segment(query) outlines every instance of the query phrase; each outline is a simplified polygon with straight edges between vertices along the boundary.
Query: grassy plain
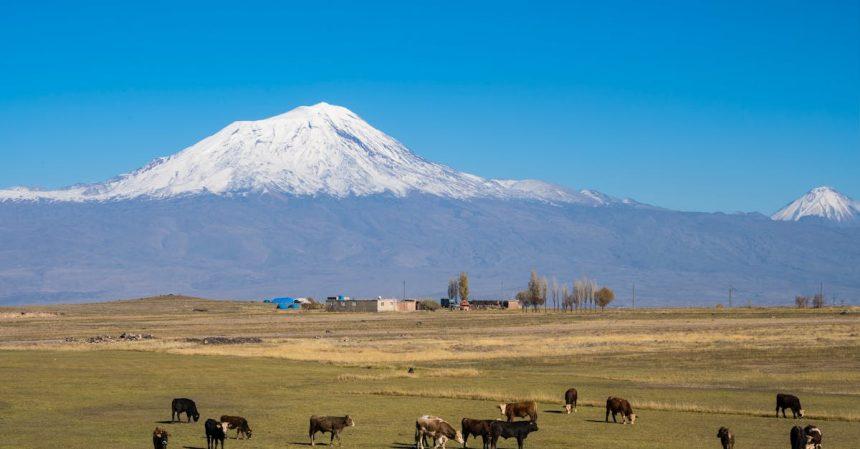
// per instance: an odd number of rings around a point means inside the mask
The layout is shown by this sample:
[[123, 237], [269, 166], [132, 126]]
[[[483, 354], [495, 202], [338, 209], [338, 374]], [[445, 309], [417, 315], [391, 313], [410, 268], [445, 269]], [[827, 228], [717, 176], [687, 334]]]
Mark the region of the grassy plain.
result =
[[[735, 430], [738, 448], [788, 448], [788, 431], [793, 424], [814, 422], [825, 431], [825, 448], [857, 448], [860, 437], [860, 309], [611, 310], [604, 313], [434, 312], [383, 314], [276, 313], [269, 305], [177, 297], [163, 297], [113, 303], [0, 309], [0, 424], [5, 430], [0, 447], [31, 448], [149, 447], [149, 432], [169, 416], [172, 397], [192, 397], [198, 402], [203, 418], [235, 413], [248, 417], [255, 434], [251, 441], [228, 441], [232, 448], [277, 448], [305, 445], [308, 415], [351, 413], [358, 425], [344, 433], [345, 448], [401, 448], [411, 444], [415, 417], [427, 413], [443, 416], [458, 427], [461, 417], [494, 418], [496, 401], [533, 398], [539, 402], [541, 430], [528, 438], [526, 448], [684, 448], [719, 447], [715, 430], [724, 425]], [[635, 426], [604, 424], [603, 402], [609, 394], [628, 398], [640, 417]], [[792, 392], [801, 397], [809, 419], [797, 420], [772, 418], [776, 391]], [[172, 448], [206, 447], [201, 424], [168, 424]], [[91, 344], [79, 341], [88, 337], [123, 332], [152, 333], [154, 340]], [[206, 345], [188, 339], [221, 336], [260, 336], [262, 344]], [[561, 393], [572, 385], [580, 390], [581, 405], [577, 414], [562, 415]], [[415, 367], [416, 375], [406, 375], [407, 367]], [[517, 447], [512, 439], [501, 447]]]

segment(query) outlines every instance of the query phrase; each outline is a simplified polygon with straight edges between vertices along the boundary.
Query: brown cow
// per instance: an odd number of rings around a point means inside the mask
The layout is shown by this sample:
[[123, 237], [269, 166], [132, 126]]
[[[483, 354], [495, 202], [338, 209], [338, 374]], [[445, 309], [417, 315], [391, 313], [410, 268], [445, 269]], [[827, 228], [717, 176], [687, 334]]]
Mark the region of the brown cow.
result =
[[578, 391], [574, 388], [569, 388], [565, 393], [565, 405], [564, 407], [568, 415], [572, 412], [576, 412], [577, 405]]
[[236, 434], [236, 438], [239, 439], [241, 434], [245, 439], [250, 439], [252, 431], [251, 430], [246, 419], [244, 417], [224, 415], [220, 417], [220, 421], [228, 423], [228, 429], [235, 429], [237, 433]]
[[723, 449], [734, 449], [735, 439], [733, 433], [729, 429], [725, 427], [721, 427], [718, 431], [717, 436], [720, 439]]
[[445, 449], [448, 440], [453, 439], [462, 445], [464, 442], [461, 432], [456, 430], [447, 422], [439, 417], [427, 415], [423, 415], [415, 422], [415, 439], [416, 449], [424, 449], [424, 446], [426, 438], [433, 438], [435, 442], [434, 447], [436, 449], [440, 448]]
[[167, 449], [169, 434], [164, 428], [160, 427], [156, 427], [153, 433], [153, 445], [154, 449]]
[[508, 422], [512, 422], [515, 417], [522, 418], [528, 417], [530, 421], [535, 422], [537, 421], [537, 407], [535, 401], [523, 401], [525, 402], [507, 403], [498, 404], [498, 407], [502, 415], [506, 416]]
[[628, 401], [624, 399], [615, 397], [609, 397], [606, 402], [606, 415], [605, 420], [607, 423], [611, 412], [613, 422], [617, 423], [616, 414], [620, 413], [622, 416], [622, 423], [626, 424], [629, 420], [630, 424], [635, 424], [636, 416], [632, 411], [632, 407]]
[[333, 445], [333, 442], [336, 438], [341, 446], [342, 442], [339, 433], [346, 427], [351, 427], [355, 426], [354, 420], [348, 415], [342, 417], [330, 416], [322, 416], [312, 415], [309, 421], [309, 436], [312, 448], [315, 444], [315, 435], [317, 432], [324, 433], [329, 432], [331, 435], [329, 447]]
[[777, 419], [781, 410], [784, 418], [786, 417], [785, 410], [787, 408], [791, 410], [794, 418], [803, 418], [804, 414], [804, 411], [801, 405], [798, 397], [790, 394], [778, 393], [776, 396], [776, 415]]

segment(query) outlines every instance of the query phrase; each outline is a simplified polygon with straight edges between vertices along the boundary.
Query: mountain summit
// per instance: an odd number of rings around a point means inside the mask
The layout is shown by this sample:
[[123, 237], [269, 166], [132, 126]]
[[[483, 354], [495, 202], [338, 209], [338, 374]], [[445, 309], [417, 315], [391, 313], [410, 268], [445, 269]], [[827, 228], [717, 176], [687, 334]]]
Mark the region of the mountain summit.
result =
[[595, 206], [614, 204], [636, 204], [590, 191], [577, 192], [536, 180], [493, 180], [461, 172], [419, 157], [398, 141], [373, 127], [346, 108], [325, 103], [300, 107], [283, 114], [257, 121], [237, 121], [197, 143], [171, 156], [157, 159], [140, 169], [99, 184], [76, 186], [58, 190], [37, 190], [19, 187], [0, 191], [0, 200], [104, 201], [143, 198], [157, 199], [206, 193], [220, 195], [275, 192], [299, 196], [327, 195], [339, 198], [387, 193], [400, 197], [415, 192], [456, 199], [483, 197], [510, 199], [530, 199], [556, 203], [576, 203]]
[[857, 221], [860, 214], [860, 202], [855, 201], [832, 188], [827, 186], [823, 186], [814, 188], [779, 211], [772, 215], [771, 219], [783, 221], [798, 221], [807, 217], [815, 217], [829, 221], [843, 224]]

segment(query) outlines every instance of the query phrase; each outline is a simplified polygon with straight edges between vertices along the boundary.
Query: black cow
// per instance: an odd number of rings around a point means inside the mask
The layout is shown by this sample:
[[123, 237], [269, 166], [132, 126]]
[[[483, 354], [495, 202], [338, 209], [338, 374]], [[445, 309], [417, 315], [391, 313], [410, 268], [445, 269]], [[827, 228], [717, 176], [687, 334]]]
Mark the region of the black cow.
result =
[[794, 418], [801, 418], [805, 415], [798, 397], [790, 394], [778, 393], [776, 397], [776, 417], [778, 418], [781, 409], [784, 418], [786, 418], [785, 409], [787, 408], [791, 410]]
[[718, 431], [717, 436], [720, 439], [723, 449], [734, 449], [735, 439], [733, 433], [729, 429], [725, 427], [721, 427]]
[[227, 430], [227, 423], [219, 422], [213, 419], [207, 419], [205, 422], [205, 434], [207, 441], [207, 449], [216, 449], [219, 441], [221, 444], [221, 448], [223, 449]]
[[332, 416], [317, 416], [315, 415], [310, 417], [309, 424], [309, 437], [311, 442], [311, 446], [315, 446], [315, 435], [317, 432], [324, 433], [329, 432], [331, 435], [329, 447], [336, 438], [341, 445], [340, 432], [346, 427], [351, 427], [355, 426], [353, 419], [348, 415], [342, 417]]
[[154, 431], [152, 436], [153, 444], [154, 449], [167, 449], [169, 433], [166, 430], [160, 427], [156, 427]]
[[172, 400], [172, 409], [171, 422], [180, 421], [181, 423], [181, 413], [186, 413], [189, 424], [193, 418], [194, 422], [198, 421], [200, 416], [195, 403], [193, 400], [185, 398], [177, 398]]
[[468, 437], [472, 434], [476, 439], [479, 435], [482, 439], [483, 449], [488, 449], [491, 438], [491, 425], [494, 420], [488, 420], [464, 418], [461, 421], [462, 434], [464, 441], [462, 446], [466, 449]]
[[809, 425], [804, 428], [797, 426], [793, 427], [790, 432], [791, 449], [820, 449], [822, 441], [822, 433], [818, 427], [813, 425]]
[[578, 391], [574, 388], [569, 388], [565, 393], [565, 409], [568, 415], [573, 411], [574, 413], [577, 407]]
[[513, 437], [517, 439], [518, 449], [523, 449], [523, 444], [529, 433], [539, 430], [536, 421], [530, 421], [506, 422], [500, 420], [492, 421], [491, 428], [491, 442], [490, 449], [496, 449], [499, 437], [507, 439]]

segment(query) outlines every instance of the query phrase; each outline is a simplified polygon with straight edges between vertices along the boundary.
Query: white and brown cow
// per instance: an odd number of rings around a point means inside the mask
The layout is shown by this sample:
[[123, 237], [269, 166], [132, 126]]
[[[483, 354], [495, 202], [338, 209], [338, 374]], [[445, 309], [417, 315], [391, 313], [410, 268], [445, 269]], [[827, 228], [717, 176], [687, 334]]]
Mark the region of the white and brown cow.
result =
[[415, 441], [416, 449], [424, 449], [425, 441], [428, 437], [435, 440], [434, 449], [440, 448], [445, 449], [447, 441], [452, 439], [463, 445], [464, 441], [461, 431], [455, 430], [447, 421], [435, 416], [425, 415], [416, 420]]

